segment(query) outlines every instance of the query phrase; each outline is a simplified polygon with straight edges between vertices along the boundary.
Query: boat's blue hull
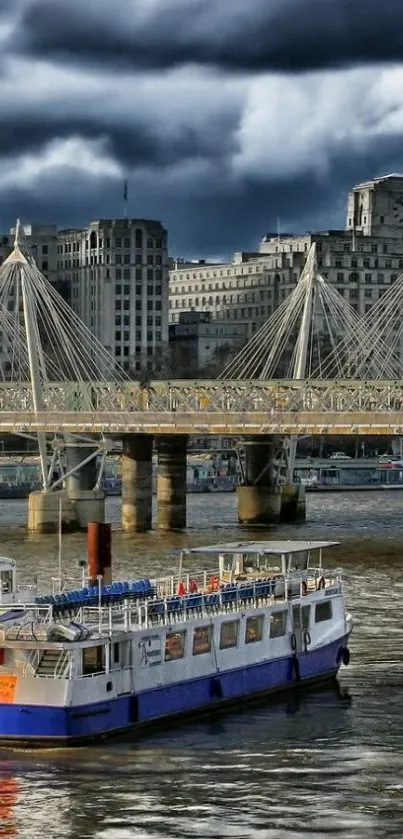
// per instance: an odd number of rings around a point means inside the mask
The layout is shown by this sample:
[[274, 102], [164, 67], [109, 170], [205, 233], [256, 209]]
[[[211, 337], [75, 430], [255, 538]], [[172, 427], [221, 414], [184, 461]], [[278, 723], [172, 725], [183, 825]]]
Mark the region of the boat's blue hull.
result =
[[61, 707], [30, 705], [0, 704], [0, 741], [23, 745], [50, 745], [82, 743], [89, 740], [99, 739], [143, 726], [206, 712], [225, 705], [242, 704], [257, 697], [299, 688], [303, 686], [335, 677], [341, 662], [343, 649], [347, 643], [347, 637], [313, 651], [253, 665], [173, 685], [161, 687], [133, 696], [126, 695], [118, 698], [79, 707]]

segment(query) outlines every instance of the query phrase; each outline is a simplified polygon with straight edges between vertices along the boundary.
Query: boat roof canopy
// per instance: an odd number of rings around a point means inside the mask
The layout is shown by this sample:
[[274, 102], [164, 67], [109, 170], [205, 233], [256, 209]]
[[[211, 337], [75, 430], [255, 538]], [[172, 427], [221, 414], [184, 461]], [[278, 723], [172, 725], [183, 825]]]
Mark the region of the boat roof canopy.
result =
[[206, 553], [211, 554], [240, 553], [245, 554], [272, 554], [279, 555], [303, 552], [310, 550], [320, 549], [338, 545], [340, 542], [328, 541], [299, 541], [285, 540], [283, 541], [262, 541], [234, 542], [186, 549], [182, 552], [185, 554]]
[[12, 569], [16, 567], [16, 561], [8, 557], [0, 556], [0, 572], [4, 570], [8, 570]]

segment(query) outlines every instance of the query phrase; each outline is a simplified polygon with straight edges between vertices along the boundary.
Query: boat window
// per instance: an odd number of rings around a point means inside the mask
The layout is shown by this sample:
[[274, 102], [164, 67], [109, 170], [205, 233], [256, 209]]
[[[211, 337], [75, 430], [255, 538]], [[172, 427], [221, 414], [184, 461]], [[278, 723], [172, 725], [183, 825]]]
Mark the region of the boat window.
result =
[[204, 627], [195, 628], [193, 638], [193, 655], [198, 655], [211, 652], [212, 642], [212, 626], [204, 626]]
[[315, 623], [326, 621], [332, 618], [332, 600], [327, 600], [316, 604], [315, 609]]
[[82, 649], [82, 674], [85, 675], [92, 675], [90, 674], [105, 672], [105, 645], [98, 645]]
[[259, 615], [257, 616], [253, 616], [247, 619], [246, 623], [245, 636], [245, 644], [256, 642], [262, 640], [263, 635], [264, 615]]
[[185, 653], [186, 631], [181, 631], [179, 632], [175, 632], [167, 633], [165, 643], [165, 661], [171, 661], [183, 658]]
[[287, 610], [283, 610], [272, 613], [270, 619], [270, 638], [277, 638], [286, 635], [287, 619]]
[[4, 593], [8, 593], [12, 592], [12, 570], [3, 570], [0, 575], [1, 579], [1, 591]]
[[120, 659], [120, 644], [116, 642], [117, 643], [113, 643], [112, 648], [112, 656], [111, 656], [113, 664], [119, 663]]
[[309, 555], [309, 551], [308, 550], [302, 551], [290, 555], [289, 568], [290, 571], [306, 570], [308, 567]]
[[224, 649], [236, 647], [238, 642], [239, 620], [224, 622], [221, 624], [220, 639], [220, 649]]

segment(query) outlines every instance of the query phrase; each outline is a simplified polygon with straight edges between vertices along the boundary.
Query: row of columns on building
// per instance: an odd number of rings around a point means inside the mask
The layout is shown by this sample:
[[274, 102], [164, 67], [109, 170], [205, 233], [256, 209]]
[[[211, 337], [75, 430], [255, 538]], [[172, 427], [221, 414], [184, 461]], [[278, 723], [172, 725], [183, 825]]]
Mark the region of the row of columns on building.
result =
[[[305, 500], [302, 488], [295, 485], [281, 486], [277, 484], [274, 462], [276, 444], [274, 438], [259, 438], [247, 442], [245, 464], [245, 481], [238, 489], [238, 518], [241, 524], [266, 525], [281, 521], [296, 521], [305, 517]], [[82, 463], [81, 467], [67, 476], [65, 490], [58, 492], [32, 492], [29, 501], [28, 526], [31, 531], [45, 532], [56, 528], [58, 520], [58, 506], [63, 506], [63, 526], [85, 528], [88, 521], [104, 521], [105, 492], [93, 488], [96, 482], [96, 459], [83, 463], [92, 451], [72, 444], [68, 450], [68, 471]], [[122, 526], [126, 531], [145, 532], [152, 528], [153, 467], [153, 436], [144, 434], [125, 434], [122, 439]], [[177, 530], [186, 528], [187, 474], [187, 435], [161, 435], [157, 440], [157, 528], [162, 531]]]

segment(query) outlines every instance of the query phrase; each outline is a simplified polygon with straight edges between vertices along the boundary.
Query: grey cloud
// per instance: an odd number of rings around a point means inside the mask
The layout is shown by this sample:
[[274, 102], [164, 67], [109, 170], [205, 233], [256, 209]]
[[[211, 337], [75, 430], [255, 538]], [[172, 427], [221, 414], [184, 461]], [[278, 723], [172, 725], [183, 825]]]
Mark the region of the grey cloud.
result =
[[178, 125], [176, 130], [165, 135], [142, 120], [125, 121], [124, 114], [109, 121], [106, 115], [82, 114], [73, 112], [62, 115], [55, 112], [45, 115], [42, 111], [6, 114], [3, 109], [2, 119], [0, 123], [0, 156], [13, 156], [38, 152], [55, 139], [61, 140], [76, 136], [88, 140], [105, 139], [105, 151], [124, 167], [139, 167], [143, 165], [158, 169], [196, 159], [224, 159], [227, 152], [234, 125], [227, 114], [220, 127], [216, 126], [213, 137], [196, 130], [192, 125]]
[[220, 3], [214, 0], [161, 0], [149, 6], [142, 0], [122, 0], [116, 5], [103, 0], [25, 0], [21, 20], [10, 48], [29, 54], [72, 62], [138, 68], [163, 68], [189, 63], [216, 66], [235, 71], [274, 71], [297, 72], [313, 69], [371, 63], [400, 61], [403, 56], [403, 5], [401, 0], [266, 0], [232, 0]]
[[[168, 227], [171, 254], [186, 256], [228, 256], [235, 250], [257, 250], [261, 238], [270, 231], [275, 233], [279, 217], [282, 231], [302, 232], [330, 227], [345, 227], [345, 196], [352, 183], [398, 168], [400, 145], [398, 140], [380, 147], [370, 155], [336, 161], [332, 175], [320, 181], [303, 174], [291, 180], [275, 179], [267, 183], [249, 179], [235, 184], [216, 169], [208, 178], [190, 175], [180, 190], [150, 175], [141, 178], [136, 176], [129, 180], [129, 215], [158, 218]], [[75, 175], [74, 169], [43, 176], [39, 185], [2, 192], [0, 212], [0, 229], [5, 230], [18, 215], [25, 221], [53, 222], [63, 227], [86, 225], [91, 218], [121, 216], [123, 212], [123, 183]]]

